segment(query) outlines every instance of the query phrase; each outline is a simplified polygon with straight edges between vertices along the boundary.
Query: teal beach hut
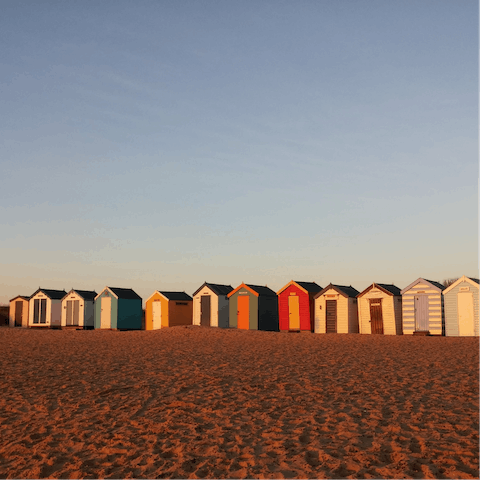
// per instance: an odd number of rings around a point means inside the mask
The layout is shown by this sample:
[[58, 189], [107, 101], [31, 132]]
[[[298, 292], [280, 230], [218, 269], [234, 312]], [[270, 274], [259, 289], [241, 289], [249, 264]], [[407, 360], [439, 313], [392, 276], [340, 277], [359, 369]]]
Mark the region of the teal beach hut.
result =
[[94, 329], [138, 330], [142, 328], [142, 298], [131, 289], [109, 287], [105, 287], [95, 298]]

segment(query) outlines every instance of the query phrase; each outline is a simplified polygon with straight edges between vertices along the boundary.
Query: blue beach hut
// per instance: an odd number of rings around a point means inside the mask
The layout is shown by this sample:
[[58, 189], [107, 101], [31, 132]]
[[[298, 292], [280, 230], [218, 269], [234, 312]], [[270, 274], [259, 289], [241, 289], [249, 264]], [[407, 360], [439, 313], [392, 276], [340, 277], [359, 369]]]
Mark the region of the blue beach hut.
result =
[[95, 297], [95, 306], [94, 325], [95, 329], [138, 330], [142, 328], [142, 299], [133, 289], [106, 287]]

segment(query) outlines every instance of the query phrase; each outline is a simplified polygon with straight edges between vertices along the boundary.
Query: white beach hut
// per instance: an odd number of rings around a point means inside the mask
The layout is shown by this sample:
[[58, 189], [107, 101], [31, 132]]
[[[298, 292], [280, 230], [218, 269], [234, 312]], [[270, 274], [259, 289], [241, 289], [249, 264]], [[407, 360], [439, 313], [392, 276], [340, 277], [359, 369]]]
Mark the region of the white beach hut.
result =
[[29, 304], [29, 327], [61, 327], [61, 302], [63, 298], [67, 293], [65, 290], [57, 290], [40, 288], [30, 297]]
[[400, 289], [394, 285], [374, 283], [357, 296], [359, 321], [359, 332], [362, 334], [373, 334], [396, 335], [402, 334], [402, 299]]
[[62, 299], [61, 320], [61, 324], [62, 328], [75, 328], [94, 329], [94, 300], [97, 294], [95, 291], [89, 291], [73, 289]]

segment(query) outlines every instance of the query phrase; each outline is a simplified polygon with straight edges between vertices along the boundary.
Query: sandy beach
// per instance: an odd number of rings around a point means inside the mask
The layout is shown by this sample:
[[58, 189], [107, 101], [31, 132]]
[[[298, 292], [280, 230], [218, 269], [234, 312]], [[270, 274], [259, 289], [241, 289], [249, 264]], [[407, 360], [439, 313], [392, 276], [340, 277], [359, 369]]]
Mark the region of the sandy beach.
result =
[[479, 478], [479, 389], [479, 339], [472, 338], [294, 334], [192, 327], [176, 327], [159, 331], [75, 331], [0, 328], [0, 478], [446, 478]]

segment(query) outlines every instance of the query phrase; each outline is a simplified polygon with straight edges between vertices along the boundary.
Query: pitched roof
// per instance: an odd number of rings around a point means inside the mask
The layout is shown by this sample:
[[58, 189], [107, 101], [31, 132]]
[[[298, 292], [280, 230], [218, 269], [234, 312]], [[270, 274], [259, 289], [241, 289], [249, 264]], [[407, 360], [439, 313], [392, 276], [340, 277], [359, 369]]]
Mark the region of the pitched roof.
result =
[[276, 292], [273, 291], [273, 290], [266, 286], [258, 286], [256, 285], [244, 284], [248, 287], [255, 291], [260, 295], [271, 296], [277, 296]]
[[309, 292], [310, 293], [317, 293], [322, 290], [322, 287], [321, 287], [317, 284], [315, 282], [311, 282], [295, 281], [295, 283], [299, 285]]
[[478, 284], [480, 284], [480, 283], [479, 279], [474, 278], [470, 277], [468, 277], [469, 279], [477, 283]]
[[31, 298], [28, 296], [17, 295], [17, 296], [9, 300], [11, 302], [19, 298], [24, 299], [22, 300], [27, 300], [27, 301]]
[[48, 289], [40, 288], [29, 297], [30, 299], [38, 293], [41, 292], [43, 293], [51, 299], [54, 300], [59, 300], [63, 298], [67, 293], [65, 290], [60, 290]]
[[445, 290], [445, 286], [440, 283], [439, 282], [426, 279], [422, 279], [425, 280], [435, 286], [443, 290], [444, 288]]
[[194, 292], [192, 296], [195, 296], [200, 290], [206, 286], [211, 290], [217, 295], [228, 295], [233, 289], [233, 287], [229, 285], [216, 284], [205, 282], [201, 287]]
[[445, 288], [445, 286], [444, 286], [438, 282], [429, 280], [424, 278], [420, 277], [409, 285], [400, 291], [402, 295], [411, 289], [415, 286], [423, 281], [428, 283], [433, 287], [438, 289], [442, 292]]
[[84, 300], [94, 300], [94, 299], [97, 295], [98, 294], [94, 291], [89, 291], [73, 289], [71, 290], [81, 296]]
[[471, 283], [472, 285], [477, 286], [479, 285], [479, 280], [477, 279], [465, 276], [462, 276], [446, 288], [443, 290], [442, 294], [444, 295], [448, 293], [453, 289], [459, 284], [463, 282]]
[[359, 293], [354, 287], [350, 286], [336, 285], [331, 283], [315, 295], [315, 299], [319, 297], [329, 290], [333, 288], [335, 290], [339, 293], [347, 297], [351, 297], [355, 298]]
[[401, 294], [401, 290], [396, 286], [392, 284], [383, 284], [378, 283], [374, 284], [386, 290], [394, 295], [400, 296]]
[[169, 300], [178, 301], [192, 301], [193, 299], [191, 296], [184, 292], [161, 291], [160, 291], [161, 290], [157, 291]]
[[120, 299], [140, 299], [141, 301], [141, 297], [132, 289], [128, 288], [121, 288], [107, 287]]

